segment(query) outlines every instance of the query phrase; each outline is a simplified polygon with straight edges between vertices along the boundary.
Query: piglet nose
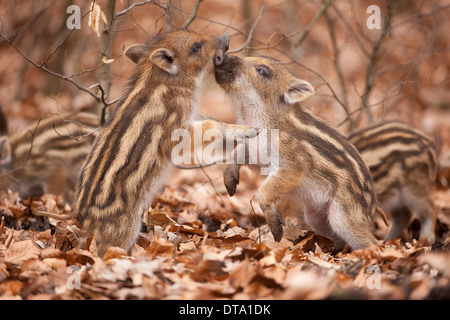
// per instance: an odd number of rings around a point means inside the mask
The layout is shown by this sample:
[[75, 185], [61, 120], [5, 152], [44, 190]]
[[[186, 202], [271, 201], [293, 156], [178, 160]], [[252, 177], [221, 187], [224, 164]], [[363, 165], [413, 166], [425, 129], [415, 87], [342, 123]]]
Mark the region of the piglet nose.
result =
[[224, 51], [221, 49], [217, 49], [215, 53], [214, 60], [215, 67], [216, 66], [218, 66], [222, 64], [224, 59]]

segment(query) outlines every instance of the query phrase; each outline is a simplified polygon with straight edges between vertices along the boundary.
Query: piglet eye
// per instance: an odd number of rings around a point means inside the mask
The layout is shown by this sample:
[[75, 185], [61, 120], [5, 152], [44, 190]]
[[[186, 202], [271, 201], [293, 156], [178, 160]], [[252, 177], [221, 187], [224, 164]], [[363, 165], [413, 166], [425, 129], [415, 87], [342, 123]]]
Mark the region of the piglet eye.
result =
[[269, 69], [265, 66], [258, 66], [257, 65], [256, 70], [259, 74], [265, 78], [269, 78], [270, 74], [270, 73]]
[[191, 54], [195, 54], [199, 53], [202, 47], [202, 44], [200, 43], [196, 43], [192, 46], [191, 50]]

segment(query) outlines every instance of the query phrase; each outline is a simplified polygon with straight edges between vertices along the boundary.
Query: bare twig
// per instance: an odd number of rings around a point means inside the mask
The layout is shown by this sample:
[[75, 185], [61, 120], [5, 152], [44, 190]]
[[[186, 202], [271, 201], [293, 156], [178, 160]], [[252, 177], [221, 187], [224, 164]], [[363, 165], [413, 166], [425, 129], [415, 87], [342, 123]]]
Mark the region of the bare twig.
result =
[[61, 214], [44, 211], [38, 210], [31, 212], [35, 215], [50, 218], [57, 220], [67, 220], [74, 219], [75, 217], [75, 215], [71, 213], [69, 214]]
[[207, 173], [203, 167], [202, 165], [200, 168], [204, 174], [207, 178], [213, 189], [220, 201], [222, 206], [225, 207], [225, 203], [221, 195], [217, 190], [212, 180]]
[[336, 13], [341, 19], [350, 34], [353, 38], [363, 54], [367, 57], [369, 58], [370, 54], [354, 31], [350, 25], [342, 12], [333, 4], [331, 4], [331, 6]]
[[[50, 59], [64, 44], [68, 38], [73, 32], [73, 31], [77, 29], [71, 29], [64, 38], [56, 47], [47, 57], [47, 58], [43, 60], [40, 65], [43, 66], [47, 63]], [[81, 18], [82, 21], [89, 13], [89, 11], [88, 10]]]
[[[12, 37], [12, 41], [15, 41], [19, 35], [32, 26], [41, 15], [53, 5], [56, 1], [57, 0], [53, 0], [51, 1], [47, 1], [45, 6], [32, 16], [32, 17], [26, 20], [28, 21], [14, 32], [14, 36]], [[15, 3], [13, 0], [11, 5], [6, 11], [2, 17], [3, 20], [3, 18], [10, 9], [11, 8], [12, 8]], [[0, 41], [0, 45], [1, 43], [3, 41]]]
[[28, 130], [31, 136], [30, 145], [30, 146], [23, 162], [17, 167], [10, 170], [6, 173], [0, 176], [0, 178], [2, 178], [6, 176], [11, 179], [17, 182], [19, 182], [14, 177], [10, 176], [11, 174], [20, 170], [24, 168], [30, 157], [32, 152], [35, 134], [40, 124], [40, 119], [33, 130], [34, 131]]
[[389, 2], [386, 15], [384, 24], [380, 34], [376, 41], [374, 42], [370, 56], [365, 78], [366, 88], [361, 98], [361, 106], [365, 107], [369, 123], [373, 122], [372, 121], [372, 114], [368, 106], [369, 104], [368, 100], [375, 83], [376, 75], [377, 64], [380, 56], [380, 50], [384, 39], [390, 31], [390, 28], [393, 15], [394, 5], [395, 2]]
[[351, 119], [351, 116], [367, 108], [371, 108], [375, 106], [379, 105], [396, 96], [400, 95], [405, 84], [410, 84], [414, 82], [409, 81], [405, 81], [400, 83], [400, 86], [398, 90], [388, 95], [379, 101], [366, 106], [361, 106], [357, 109], [356, 109], [349, 113], [347, 117], [337, 124], [336, 123], [336, 127], [339, 127]]
[[167, 3], [164, 9], [164, 13], [166, 17], [166, 31], [168, 32], [172, 30], [172, 21], [170, 11], [171, 5], [171, 1], [173, 0], [167, 0]]
[[153, 0], [146, 0], [146, 1], [135, 3], [131, 5], [127, 8], [123, 10], [116, 13], [115, 16], [116, 19], [124, 17], [127, 14], [131, 11], [134, 10], [135, 7], [143, 6], [149, 4], [153, 4], [161, 8], [162, 9], [166, 8], [165, 7], [157, 1]]
[[196, 2], [190, 16], [187, 19], [183, 24], [181, 27], [181, 29], [187, 29], [190, 25], [195, 19], [197, 15], [198, 10], [200, 5], [203, 0], [196, 0]]
[[186, 170], [198, 169], [207, 167], [212, 166], [218, 164], [222, 164], [225, 162], [214, 162], [205, 164], [191, 165], [186, 166], [182, 165], [174, 165], [176, 168]]
[[4, 35], [0, 32], [0, 37], [2, 38], [12, 47], [28, 62], [34, 66], [52, 75], [60, 78], [71, 83], [79, 89], [87, 93], [97, 100], [98, 100], [102, 99], [94, 93], [89, 90], [89, 89], [82, 86], [72, 79], [71, 78], [70, 76], [66, 76], [53, 71], [42, 65], [38, 64], [25, 55], [15, 44]]
[[252, 211], [255, 216], [255, 218], [257, 225], [258, 232], [258, 236], [255, 240], [253, 244], [255, 244], [258, 240], [259, 238], [259, 242], [261, 245], [261, 238], [262, 234], [261, 232], [259, 223], [257, 214], [256, 213], [253, 206], [253, 201], [255, 197], [255, 194], [250, 200], [250, 204]]
[[300, 45], [306, 38], [307, 37], [314, 26], [330, 5], [332, 1], [333, 0], [326, 0], [321, 6], [319, 10], [310, 22], [298, 39], [295, 45], [296, 47]]
[[[348, 116], [350, 115], [348, 107], [347, 92], [346, 84], [345, 83], [343, 74], [339, 64], [339, 59], [340, 51], [336, 39], [335, 27], [334, 22], [327, 12], [325, 12], [324, 15], [326, 19], [332, 45], [334, 56], [333, 62], [336, 73], [338, 77], [339, 82], [341, 89], [341, 94], [343, 101], [343, 108]], [[353, 122], [351, 118], [350, 119], [349, 129], [352, 130]]]
[[[53, 124], [53, 128], [56, 134], [61, 137], [64, 138], [69, 138], [79, 141], [83, 138], [91, 135], [101, 129], [101, 127], [99, 127], [85, 134], [76, 136], [72, 135], [69, 130], [70, 135], [69, 136], [60, 134], [57, 130], [54, 121]], [[66, 123], [74, 123], [82, 127], [83, 125], [77, 121], [69, 120], [65, 120], [62, 116], [58, 114], [62, 120]]]
[[264, 9], [265, 4], [265, 0], [263, 0], [258, 16], [255, 20], [251, 27], [248, 35], [246, 40], [243, 45], [242, 45], [236, 49], [232, 50], [229, 50], [228, 53], [236, 53], [242, 51], [247, 48], [247, 47], [250, 43], [251, 42], [253, 37], [253, 33], [262, 16]]
[[[213, 20], [209, 18], [197, 15], [196, 18], [197, 19], [209, 22], [209, 23], [218, 25], [234, 31], [236, 32], [236, 34], [242, 35], [245, 33], [237, 27], [232, 26], [232, 25]], [[191, 13], [187, 11], [177, 7], [172, 7], [172, 9], [180, 12], [181, 13], [189, 14]]]

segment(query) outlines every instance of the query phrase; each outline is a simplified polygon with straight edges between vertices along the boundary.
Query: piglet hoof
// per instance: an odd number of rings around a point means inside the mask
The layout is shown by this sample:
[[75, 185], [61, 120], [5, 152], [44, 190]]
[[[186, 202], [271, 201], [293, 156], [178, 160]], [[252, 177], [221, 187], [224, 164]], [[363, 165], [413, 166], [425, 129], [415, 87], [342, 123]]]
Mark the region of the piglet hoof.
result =
[[232, 165], [227, 165], [224, 171], [223, 178], [224, 176], [224, 183], [228, 193], [230, 197], [234, 195], [238, 184], [239, 184], [239, 165], [234, 164]]
[[283, 230], [282, 226], [286, 225], [284, 220], [280, 212], [276, 209], [275, 205], [270, 206], [272, 207], [269, 213], [265, 214], [266, 220], [269, 226], [275, 241], [280, 242], [283, 236]]

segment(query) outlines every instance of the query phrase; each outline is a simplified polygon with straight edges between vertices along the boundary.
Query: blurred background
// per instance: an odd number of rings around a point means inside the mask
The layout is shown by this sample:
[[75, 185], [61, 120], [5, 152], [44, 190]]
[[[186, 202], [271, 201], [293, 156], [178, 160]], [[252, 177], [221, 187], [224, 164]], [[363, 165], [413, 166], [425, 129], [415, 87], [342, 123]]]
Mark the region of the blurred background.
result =
[[[305, 103], [316, 112], [345, 134], [366, 124], [388, 119], [402, 120], [435, 136], [440, 147], [440, 158], [450, 163], [450, 83], [449, 79], [450, 59], [450, 4], [448, 0], [351, 1], [347, 0], [228, 0], [162, 0], [158, 1], [100, 0], [96, 1], [30, 0], [8, 1], [1, 0], [0, 5], [0, 105], [8, 121], [10, 132], [15, 132], [34, 120], [46, 117], [55, 112], [89, 110], [96, 112], [102, 108], [113, 109], [120, 98], [134, 69], [134, 64], [123, 55], [124, 49], [133, 44], [145, 42], [158, 33], [184, 27], [197, 32], [218, 35], [226, 32], [231, 36], [230, 52], [241, 56], [262, 55], [274, 57], [287, 64], [295, 75], [311, 82], [318, 93]], [[211, 79], [205, 83], [201, 99], [201, 114], [227, 122], [234, 122], [235, 109], [222, 90]], [[77, 12], [72, 9], [79, 8], [80, 28], [73, 28]]]

